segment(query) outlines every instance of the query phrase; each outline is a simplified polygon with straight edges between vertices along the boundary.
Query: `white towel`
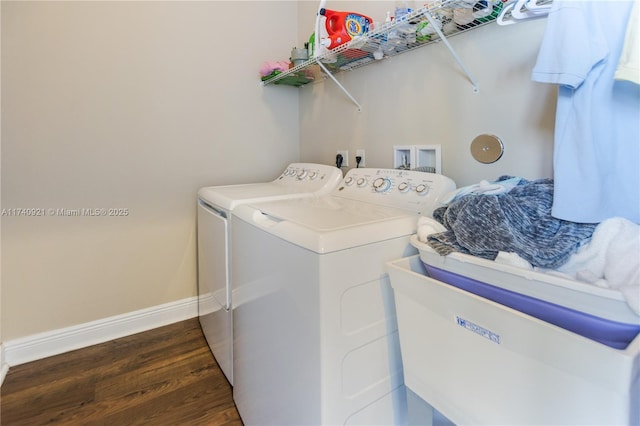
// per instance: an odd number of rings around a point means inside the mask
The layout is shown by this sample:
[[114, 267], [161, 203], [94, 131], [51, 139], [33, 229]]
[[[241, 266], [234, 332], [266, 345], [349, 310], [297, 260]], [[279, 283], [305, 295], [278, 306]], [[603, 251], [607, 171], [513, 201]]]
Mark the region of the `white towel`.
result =
[[417, 237], [420, 242], [426, 243], [428, 235], [434, 234], [447, 231], [446, 227], [445, 227], [434, 219], [426, 216], [421, 216], [418, 221], [417, 228]]
[[570, 257], [569, 261], [556, 269], [579, 280], [603, 287], [619, 290], [625, 297], [627, 304], [640, 316], [640, 226], [624, 218], [611, 218], [600, 223], [596, 228], [589, 242], [580, 248], [575, 254]]
[[496, 263], [499, 263], [513, 266], [528, 270], [534, 270], [533, 266], [526, 260], [524, 259], [516, 253], [510, 252], [499, 251], [497, 256], [495, 260]]
[[523, 178], [517, 177], [512, 177], [507, 179], [494, 181], [481, 180], [479, 183], [457, 189], [446, 194], [440, 202], [444, 205], [446, 205], [463, 196], [471, 194], [482, 195], [496, 195], [508, 192], [520, 183]]

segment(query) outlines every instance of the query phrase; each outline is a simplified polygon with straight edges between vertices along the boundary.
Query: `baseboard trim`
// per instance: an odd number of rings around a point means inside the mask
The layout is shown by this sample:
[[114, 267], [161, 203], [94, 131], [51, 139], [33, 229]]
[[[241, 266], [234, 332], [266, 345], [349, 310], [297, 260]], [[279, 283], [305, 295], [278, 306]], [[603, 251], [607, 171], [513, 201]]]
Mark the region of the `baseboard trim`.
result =
[[9, 365], [5, 360], [5, 353], [4, 344], [0, 342], [0, 388], [9, 369]]
[[61, 329], [49, 331], [4, 342], [5, 361], [2, 365], [4, 371], [4, 365], [13, 366], [101, 343], [195, 317], [197, 316], [197, 296], [161, 305], [86, 323]]

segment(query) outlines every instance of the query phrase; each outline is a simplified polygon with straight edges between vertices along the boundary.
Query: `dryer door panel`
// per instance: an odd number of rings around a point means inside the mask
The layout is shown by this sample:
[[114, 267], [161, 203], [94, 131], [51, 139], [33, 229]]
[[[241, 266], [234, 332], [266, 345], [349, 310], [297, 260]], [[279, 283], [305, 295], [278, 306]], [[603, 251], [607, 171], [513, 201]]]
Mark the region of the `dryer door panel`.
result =
[[232, 383], [232, 345], [231, 298], [229, 286], [228, 256], [229, 232], [229, 221], [224, 212], [211, 209], [198, 203], [198, 314], [203, 333], [217, 361], [230, 383]]
[[228, 291], [228, 228], [229, 222], [224, 212], [214, 211], [200, 204], [198, 204], [198, 251], [199, 273], [199, 294], [211, 294], [221, 306], [228, 310], [230, 306], [230, 295]]

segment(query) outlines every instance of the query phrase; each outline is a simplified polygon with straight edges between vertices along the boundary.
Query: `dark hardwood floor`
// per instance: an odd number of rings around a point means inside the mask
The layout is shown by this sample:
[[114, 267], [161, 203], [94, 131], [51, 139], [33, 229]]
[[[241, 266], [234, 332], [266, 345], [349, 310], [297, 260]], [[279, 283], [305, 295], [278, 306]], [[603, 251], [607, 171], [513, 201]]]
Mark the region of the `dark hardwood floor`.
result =
[[0, 425], [5, 426], [57, 424], [61, 425], [190, 425], [243, 425], [232, 399], [231, 388], [210, 352], [199, 326], [199, 321], [195, 318], [167, 326], [33, 362], [11, 367], [0, 389]]

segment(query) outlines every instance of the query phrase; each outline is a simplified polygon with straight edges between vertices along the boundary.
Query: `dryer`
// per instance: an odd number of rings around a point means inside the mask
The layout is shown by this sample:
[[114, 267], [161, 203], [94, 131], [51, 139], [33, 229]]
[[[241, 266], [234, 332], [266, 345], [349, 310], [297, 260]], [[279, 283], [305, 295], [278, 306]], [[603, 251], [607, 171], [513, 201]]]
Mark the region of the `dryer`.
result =
[[232, 263], [234, 358], [234, 399], [244, 423], [248, 425], [351, 424], [407, 424], [415, 411], [423, 418], [431, 415], [431, 408], [407, 392], [404, 385], [393, 294], [386, 271], [386, 261], [416, 253], [410, 242], [410, 236], [415, 233], [419, 214], [431, 215], [439, 197], [455, 188], [454, 182], [445, 176], [414, 171], [379, 169], [351, 169], [339, 187], [325, 197], [246, 204], [233, 210]]
[[198, 258], [198, 315], [203, 333], [214, 356], [229, 382], [233, 385], [232, 352], [232, 325], [230, 276], [229, 265], [231, 224], [230, 212], [239, 205], [250, 202], [320, 196], [333, 190], [342, 181], [342, 172], [334, 166], [308, 163], [292, 163], [272, 182], [205, 187], [198, 190], [197, 213]]

